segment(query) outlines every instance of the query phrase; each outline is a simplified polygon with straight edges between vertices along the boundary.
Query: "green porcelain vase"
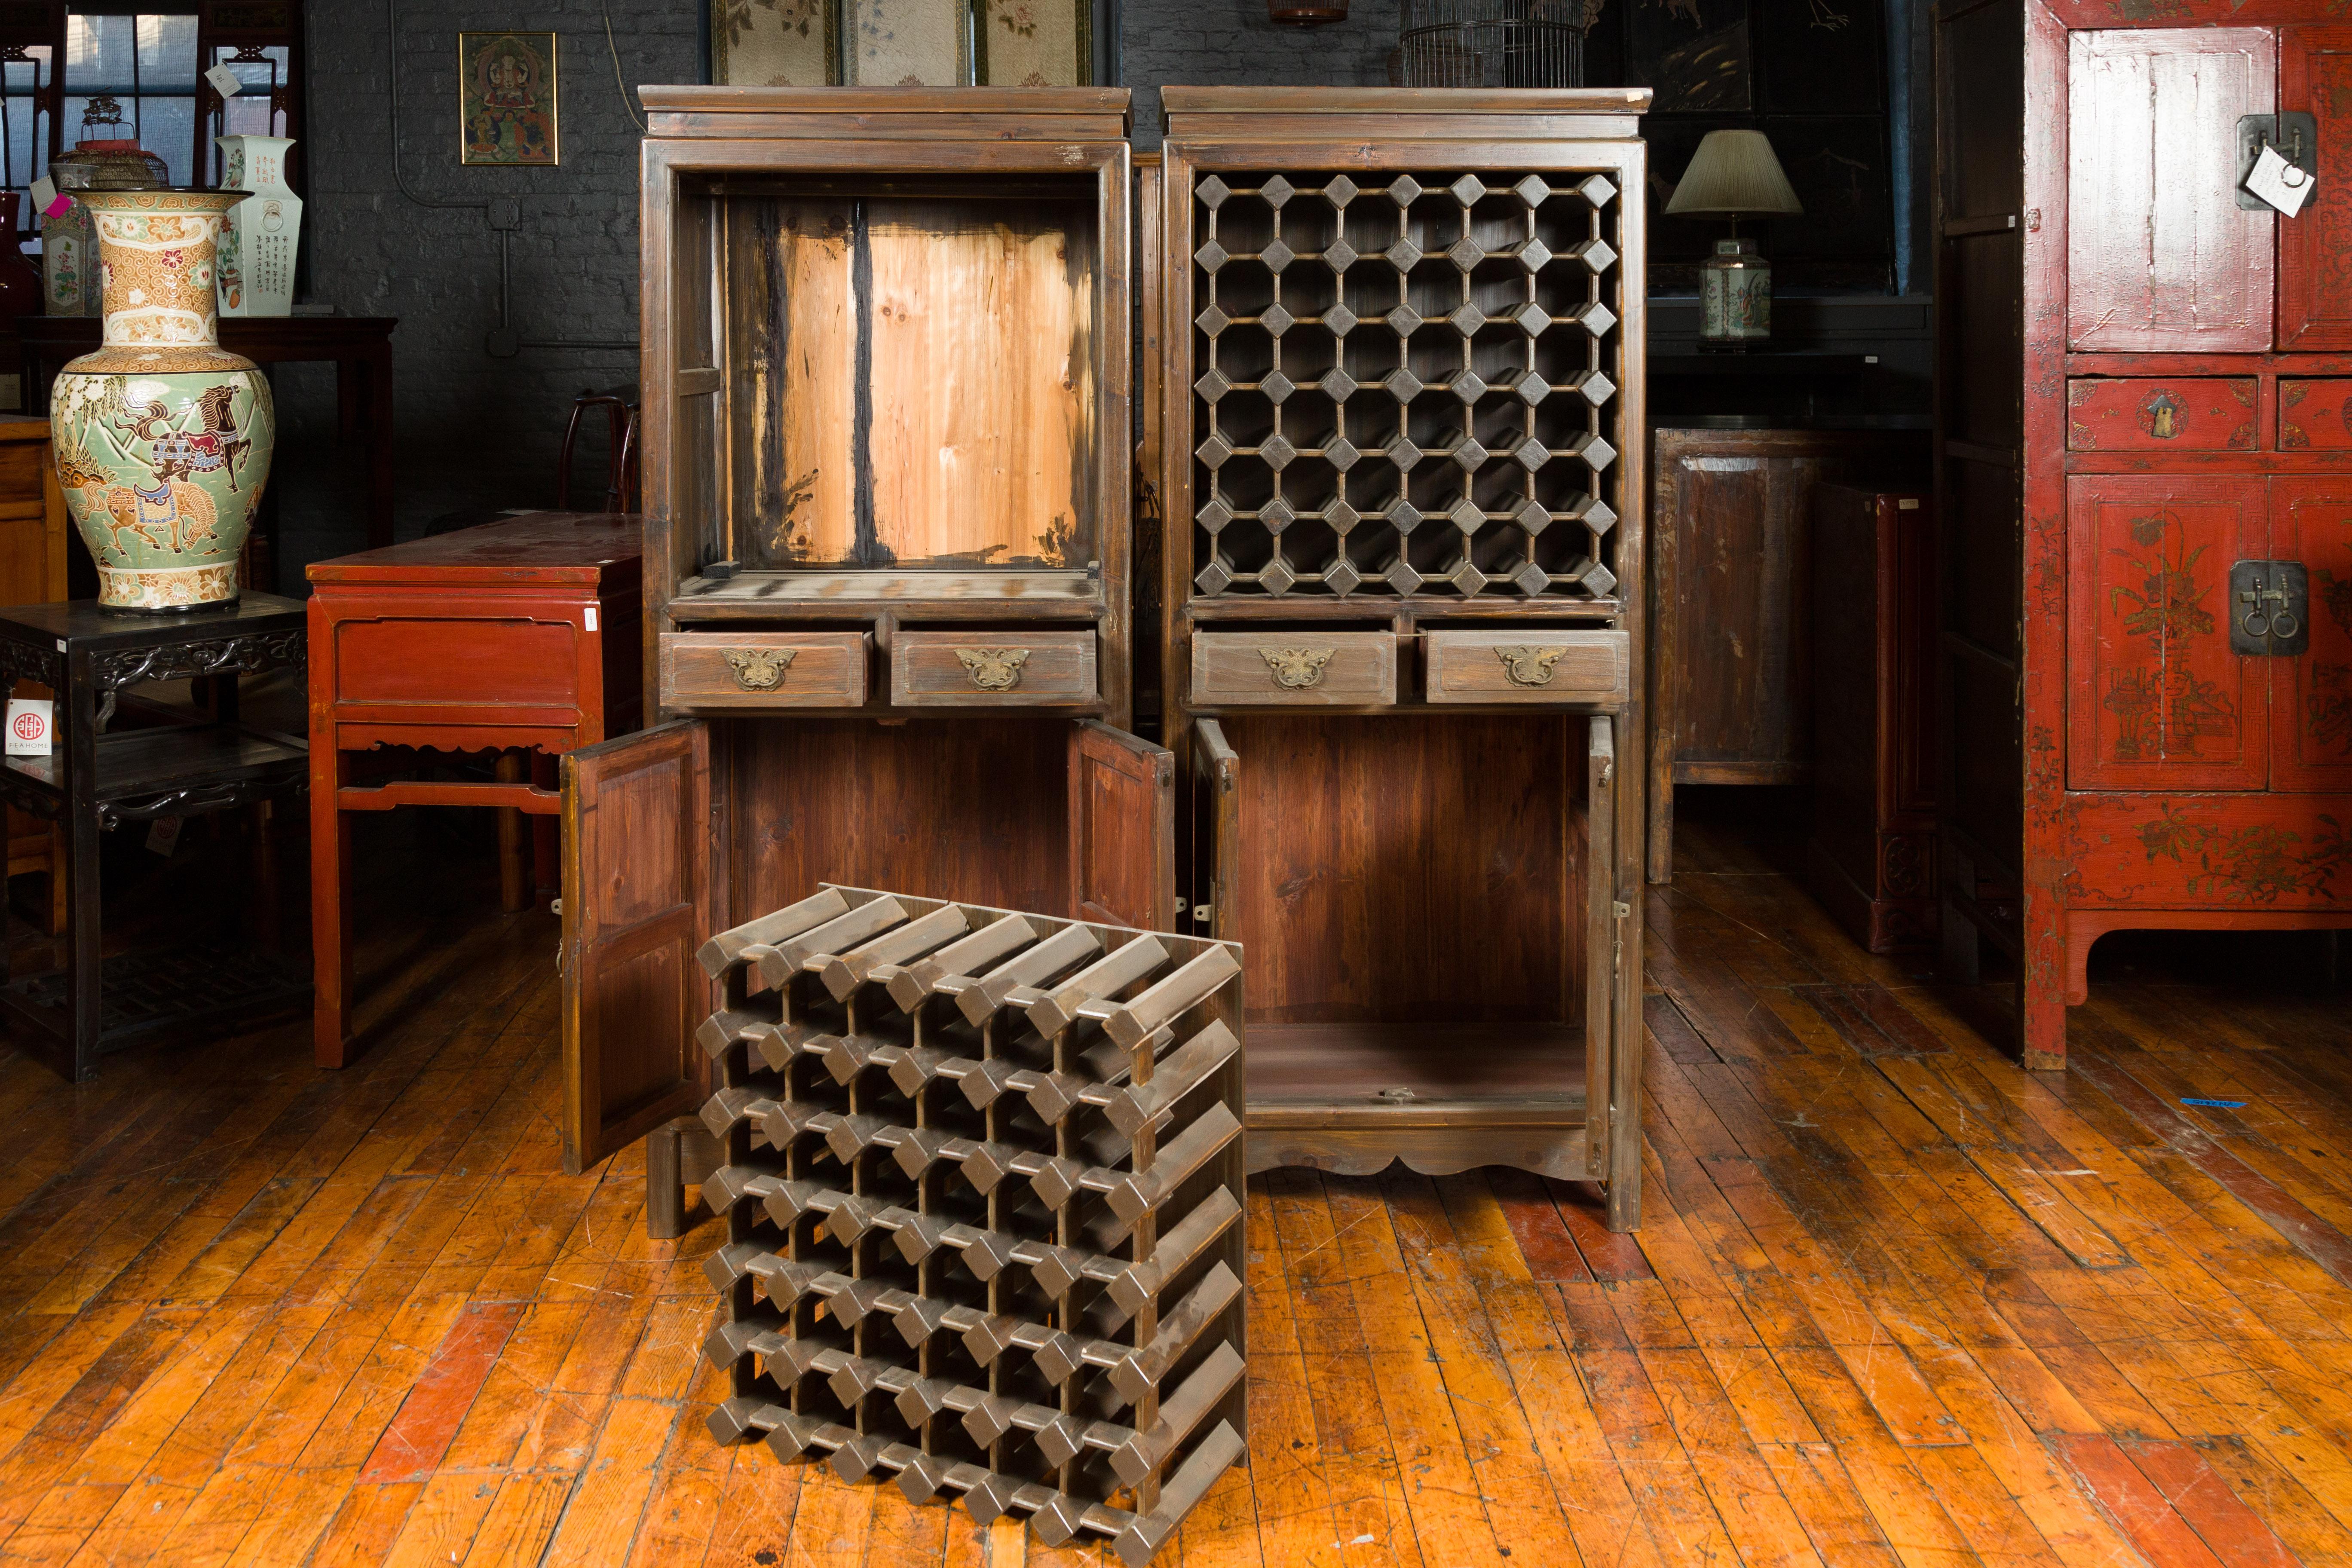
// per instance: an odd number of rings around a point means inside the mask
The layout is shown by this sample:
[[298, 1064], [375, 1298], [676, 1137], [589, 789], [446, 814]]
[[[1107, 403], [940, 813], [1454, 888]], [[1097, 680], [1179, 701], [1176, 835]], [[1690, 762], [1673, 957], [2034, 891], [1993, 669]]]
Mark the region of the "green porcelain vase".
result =
[[222, 216], [250, 194], [231, 189], [77, 192], [95, 220], [102, 274], [104, 323], [101, 348], [68, 363], [56, 380], [50, 407], [58, 475], [68, 510], [99, 567], [101, 605], [124, 611], [180, 611], [236, 600], [237, 558], [268, 476], [276, 427], [268, 384], [252, 362], [218, 348], [215, 258]]

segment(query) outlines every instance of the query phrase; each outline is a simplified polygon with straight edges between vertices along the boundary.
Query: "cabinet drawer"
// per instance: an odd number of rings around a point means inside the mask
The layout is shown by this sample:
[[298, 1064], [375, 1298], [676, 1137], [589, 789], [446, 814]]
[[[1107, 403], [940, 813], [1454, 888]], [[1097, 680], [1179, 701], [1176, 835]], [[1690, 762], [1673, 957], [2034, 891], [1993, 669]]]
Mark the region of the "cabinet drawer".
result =
[[1097, 639], [1093, 631], [1004, 630], [898, 633], [891, 653], [891, 700], [897, 706], [988, 706], [1043, 707], [1091, 705], [1097, 700]]
[[2249, 450], [2255, 449], [2255, 378], [2187, 377], [2183, 378], [2076, 378], [2068, 382], [2068, 449], [2078, 451]]
[[1202, 632], [1195, 633], [1192, 647], [1191, 700], [1203, 706], [1270, 704], [1360, 707], [1393, 704], [1396, 700], [1396, 661], [1394, 635], [1387, 631]]
[[1484, 703], [1570, 704], [1616, 709], [1625, 702], [1629, 681], [1629, 640], [1622, 631], [1516, 629], [1496, 630], [1433, 630], [1423, 633], [1425, 700], [1431, 703]]
[[759, 633], [697, 633], [665, 634], [658, 639], [662, 706], [697, 710], [860, 707], [867, 700], [869, 634], [862, 632]]
[[2277, 446], [2283, 450], [2352, 450], [2352, 378], [2303, 379], [2280, 378]]

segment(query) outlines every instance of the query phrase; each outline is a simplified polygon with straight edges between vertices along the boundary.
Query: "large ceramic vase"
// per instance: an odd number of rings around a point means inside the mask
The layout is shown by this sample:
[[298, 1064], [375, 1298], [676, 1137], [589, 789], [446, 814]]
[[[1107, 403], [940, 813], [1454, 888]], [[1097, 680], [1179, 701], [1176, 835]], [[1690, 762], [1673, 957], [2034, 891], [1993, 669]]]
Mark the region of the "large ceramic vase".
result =
[[218, 261], [220, 308], [223, 316], [284, 317], [290, 315], [303, 205], [286, 180], [286, 155], [293, 139], [239, 133], [215, 138], [224, 153], [224, 184], [254, 193], [234, 206], [223, 220]]
[[101, 348], [68, 363], [56, 381], [50, 405], [57, 468], [68, 507], [100, 569], [101, 605], [124, 610], [176, 612], [235, 600], [236, 562], [269, 470], [276, 426], [268, 385], [252, 362], [218, 348], [215, 256], [222, 214], [249, 194], [236, 189], [80, 193], [94, 219], [102, 272], [104, 321]]

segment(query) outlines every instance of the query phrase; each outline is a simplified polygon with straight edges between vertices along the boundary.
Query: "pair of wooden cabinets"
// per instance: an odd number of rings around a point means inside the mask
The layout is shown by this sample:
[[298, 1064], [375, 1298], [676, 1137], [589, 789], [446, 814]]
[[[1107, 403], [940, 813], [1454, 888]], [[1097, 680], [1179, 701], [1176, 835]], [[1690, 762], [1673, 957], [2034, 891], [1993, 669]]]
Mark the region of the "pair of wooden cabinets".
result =
[[[2132, 927], [2352, 927], [2352, 266], [2344, 163], [2352, 157], [2352, 27], [2327, 26], [2323, 0], [2189, 0], [2136, 10], [2073, 0], [1994, 1], [1938, 14], [1941, 685], [1946, 730], [1942, 879], [1948, 952], [1967, 971], [1985, 934], [2021, 956], [2022, 1051], [2028, 1066], [2063, 1065], [2065, 1004], [2084, 998], [2087, 952], [2102, 933]], [[2288, 217], [2240, 188], [2264, 145], [2317, 170], [2316, 195]]]
[[643, 231], [646, 603], [662, 725], [567, 759], [566, 1012], [573, 1167], [695, 1109], [708, 1091], [692, 1028], [713, 1005], [695, 945], [824, 881], [1239, 942], [1245, 951], [1248, 1163], [1371, 1171], [1401, 1156], [1425, 1172], [1500, 1163], [1608, 1183], [1612, 1223], [1636, 1223], [1639, 1144], [1638, 768], [1642, 574], [1642, 93], [1167, 89], [1170, 137], [1157, 164], [1130, 156], [1123, 90], [648, 89]]

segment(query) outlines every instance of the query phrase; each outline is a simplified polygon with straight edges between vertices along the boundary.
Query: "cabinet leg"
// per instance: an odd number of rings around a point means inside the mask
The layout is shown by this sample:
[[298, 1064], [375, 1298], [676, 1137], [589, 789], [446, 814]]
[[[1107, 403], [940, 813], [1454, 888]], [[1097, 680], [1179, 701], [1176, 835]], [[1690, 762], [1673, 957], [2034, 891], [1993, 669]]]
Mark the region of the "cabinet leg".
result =
[[[502, 910], [511, 914], [529, 909], [532, 903], [529, 838], [522, 812], [516, 807], [497, 807]], [[521, 784], [529, 780], [529, 753], [512, 747], [500, 752], [496, 767], [496, 779], [502, 784]]]
[[310, 791], [311, 904], [314, 963], [314, 1059], [320, 1068], [340, 1068], [348, 1061], [348, 1020], [352, 973], [349, 946], [350, 899], [348, 881], [351, 846], [350, 817], [339, 809], [340, 753], [330, 747], [322, 752], [314, 731]]
[[1962, 912], [1953, 900], [1945, 899], [1940, 910], [1940, 974], [1948, 983], [1971, 985], [1980, 983], [1981, 957], [1981, 935], [1974, 922]]
[[1612, 1178], [1604, 1186], [1604, 1222], [1611, 1232], [1622, 1234], [1638, 1231], [1641, 1222], [1638, 1169], [1633, 1176]]
[[646, 1167], [646, 1191], [645, 1211], [648, 1237], [656, 1240], [675, 1239], [684, 1234], [686, 1226], [680, 1146], [684, 1131], [675, 1122], [655, 1128], [647, 1134]]
[[95, 805], [78, 804], [69, 857], [71, 864], [68, 947], [68, 1017], [73, 1081], [84, 1081], [95, 1076], [100, 1045], [101, 957], [99, 823]]
[[1659, 788], [1654, 784], [1648, 803], [1647, 820], [1647, 880], [1653, 885], [1671, 884], [1673, 870], [1674, 793], [1671, 782]]

